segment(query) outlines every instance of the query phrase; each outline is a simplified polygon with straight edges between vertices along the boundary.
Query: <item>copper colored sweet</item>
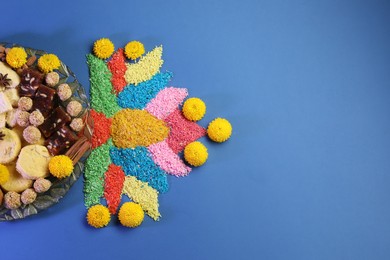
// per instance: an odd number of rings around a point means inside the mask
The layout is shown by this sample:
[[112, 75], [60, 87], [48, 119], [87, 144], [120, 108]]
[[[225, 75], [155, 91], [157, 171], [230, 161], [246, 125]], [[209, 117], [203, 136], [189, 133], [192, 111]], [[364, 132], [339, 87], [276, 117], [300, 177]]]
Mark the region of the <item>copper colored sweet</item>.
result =
[[33, 110], [39, 110], [42, 114], [45, 118], [46, 117], [50, 114], [53, 109], [54, 105], [54, 99], [56, 92], [54, 89], [47, 87], [43, 85], [39, 85], [38, 89], [37, 90], [33, 99]]
[[20, 76], [21, 80], [21, 84], [27, 85], [25, 84], [37, 85], [41, 84], [43, 80], [43, 74], [37, 70], [35, 69], [27, 68], [23, 70]]
[[58, 130], [53, 133], [45, 142], [45, 145], [49, 151], [50, 154], [54, 156], [63, 153], [68, 149], [76, 142], [78, 138], [77, 135], [66, 126], [63, 126]]
[[57, 107], [49, 117], [45, 120], [43, 124], [39, 126], [39, 128], [44, 136], [47, 138], [48, 137], [57, 130], [61, 128], [63, 126], [71, 121], [71, 117], [66, 113], [62, 107]]
[[21, 81], [19, 90], [19, 94], [21, 97], [25, 96], [29, 97], [33, 97], [38, 88], [38, 87], [42, 82], [43, 76], [39, 71], [32, 69], [27, 68], [23, 70], [20, 76], [21, 76]]

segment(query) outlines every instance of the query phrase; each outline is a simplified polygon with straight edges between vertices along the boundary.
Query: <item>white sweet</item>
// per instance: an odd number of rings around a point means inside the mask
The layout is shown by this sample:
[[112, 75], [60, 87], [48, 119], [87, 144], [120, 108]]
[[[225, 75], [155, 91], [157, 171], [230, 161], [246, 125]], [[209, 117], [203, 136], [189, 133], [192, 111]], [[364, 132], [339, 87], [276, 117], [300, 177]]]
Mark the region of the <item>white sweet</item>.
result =
[[10, 102], [13, 107], [17, 107], [18, 106], [18, 102], [20, 98], [19, 93], [18, 95], [18, 90], [15, 88], [9, 88], [4, 91], [5, 94], [8, 98]]
[[12, 128], [13, 127], [17, 124], [18, 114], [20, 110], [16, 109], [12, 109], [11, 111], [7, 112], [6, 117], [6, 122], [8, 126]]
[[6, 113], [1, 113], [0, 116], [0, 129], [5, 127], [6, 125]]
[[12, 110], [12, 106], [10, 101], [7, 96], [6, 96], [4, 92], [0, 92], [0, 113], [4, 113], [9, 111]]

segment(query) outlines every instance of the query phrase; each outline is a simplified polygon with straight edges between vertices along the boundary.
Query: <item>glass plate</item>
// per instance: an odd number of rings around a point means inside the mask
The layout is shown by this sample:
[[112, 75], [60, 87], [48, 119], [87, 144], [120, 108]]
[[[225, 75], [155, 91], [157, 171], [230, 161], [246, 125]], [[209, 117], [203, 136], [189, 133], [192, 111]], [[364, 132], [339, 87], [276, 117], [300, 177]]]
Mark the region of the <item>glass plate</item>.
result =
[[[27, 217], [38, 213], [48, 208], [57, 203], [64, 197], [71, 187], [79, 178], [83, 171], [85, 161], [92, 150], [88, 149], [74, 166], [74, 170], [69, 177], [62, 179], [57, 179], [53, 177], [48, 178], [52, 183], [51, 189], [44, 193], [38, 194], [37, 199], [32, 204], [24, 205], [17, 209], [10, 210], [4, 207], [4, 202], [0, 207], [0, 221], [10, 221]], [[60, 76], [60, 80], [58, 84], [65, 83], [69, 84], [73, 91], [72, 100], [78, 100], [83, 106], [83, 112], [82, 116], [86, 126], [84, 131], [84, 135], [90, 142], [93, 129], [93, 123], [89, 115], [90, 105], [84, 89], [78, 81], [74, 73], [66, 65], [61, 62], [61, 67], [55, 72], [58, 72]], [[32, 49], [32, 48], [23, 47], [26, 51], [29, 57], [34, 55], [38, 58], [46, 53], [45, 51]], [[6, 48], [10, 48], [19, 45], [1, 42], [0, 45]], [[35, 62], [31, 67], [36, 66], [37, 60]]]

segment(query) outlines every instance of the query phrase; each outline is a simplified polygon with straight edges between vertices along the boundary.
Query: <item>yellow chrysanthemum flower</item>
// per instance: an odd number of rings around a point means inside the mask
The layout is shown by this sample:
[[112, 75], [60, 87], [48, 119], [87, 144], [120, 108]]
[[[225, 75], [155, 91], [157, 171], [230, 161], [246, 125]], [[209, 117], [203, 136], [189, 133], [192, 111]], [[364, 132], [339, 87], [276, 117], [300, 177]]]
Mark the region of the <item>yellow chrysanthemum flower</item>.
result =
[[42, 72], [47, 73], [59, 68], [61, 64], [59, 59], [56, 55], [52, 54], [43, 54], [38, 60], [38, 67]]
[[8, 52], [6, 56], [6, 60], [9, 66], [10, 66], [15, 69], [22, 67], [27, 61], [27, 54], [24, 49], [25, 48], [19, 47], [12, 47]]
[[87, 213], [87, 221], [90, 226], [97, 228], [101, 228], [107, 226], [111, 219], [111, 216], [109, 211], [108, 208], [102, 205], [96, 205], [89, 208], [89, 209]]
[[207, 133], [210, 139], [216, 142], [223, 142], [229, 139], [232, 133], [232, 126], [229, 121], [223, 118], [217, 118], [210, 123], [207, 130]]
[[110, 57], [113, 53], [115, 49], [114, 45], [111, 40], [110, 40], [107, 38], [102, 38], [96, 41], [95, 41], [93, 49], [95, 56], [101, 59], [106, 59]]
[[51, 174], [55, 177], [60, 178], [64, 178], [70, 176], [73, 170], [73, 163], [71, 159], [68, 156], [64, 155], [58, 155], [50, 159], [48, 167]]
[[198, 140], [187, 145], [184, 150], [184, 157], [187, 162], [191, 165], [197, 167], [202, 165], [207, 161], [208, 157], [208, 153], [207, 148], [200, 142]]
[[145, 52], [144, 46], [141, 42], [137, 41], [130, 41], [125, 47], [125, 54], [128, 59], [134, 60], [142, 56]]
[[8, 168], [5, 165], [1, 164], [0, 165], [0, 185], [2, 185], [6, 183], [9, 179], [9, 174], [10, 176]]
[[206, 112], [206, 106], [204, 102], [201, 99], [197, 98], [188, 98], [184, 103], [182, 109], [183, 115], [189, 120], [194, 121], [198, 121], [203, 118]]
[[144, 217], [144, 212], [139, 204], [132, 202], [125, 202], [121, 207], [118, 214], [118, 217], [121, 224], [126, 227], [130, 227], [134, 228], [139, 226], [143, 221]]

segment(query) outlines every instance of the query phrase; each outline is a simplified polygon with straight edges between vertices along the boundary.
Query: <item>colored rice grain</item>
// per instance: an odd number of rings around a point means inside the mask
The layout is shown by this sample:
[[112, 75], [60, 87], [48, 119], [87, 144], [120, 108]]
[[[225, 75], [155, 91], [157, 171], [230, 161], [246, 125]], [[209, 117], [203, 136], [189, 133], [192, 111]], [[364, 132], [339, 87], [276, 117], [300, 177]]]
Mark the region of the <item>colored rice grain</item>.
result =
[[186, 145], [202, 137], [206, 134], [206, 130], [202, 127], [196, 123], [188, 120], [184, 117], [179, 109], [177, 109], [168, 116], [165, 120], [170, 128], [170, 133], [167, 141], [169, 146], [173, 151], [174, 153], [178, 153], [183, 150]]
[[191, 168], [185, 165], [178, 155], [172, 151], [172, 150], [168, 145], [166, 141], [164, 141], [150, 146], [149, 145], [148, 149], [155, 163], [161, 167], [164, 171], [177, 177], [185, 176], [188, 175], [191, 170]]
[[107, 143], [100, 146], [93, 150], [85, 164], [84, 183], [85, 205], [87, 208], [93, 205], [100, 203], [100, 198], [102, 198], [104, 193], [104, 176], [111, 162], [110, 157], [109, 151], [113, 144], [110, 138]]
[[108, 68], [106, 63], [102, 60], [98, 58], [91, 54], [87, 54], [87, 62], [89, 67], [90, 75], [91, 88], [90, 89], [91, 101], [91, 105], [96, 111], [104, 113], [107, 117], [111, 117], [122, 108], [118, 107], [116, 95], [112, 93], [112, 89], [111, 78], [112, 75]]
[[147, 183], [161, 193], [164, 193], [168, 191], [168, 182], [166, 173], [156, 165], [149, 155], [148, 151], [146, 147], [141, 147], [122, 149], [112, 147], [110, 150], [110, 154], [112, 162], [117, 165], [121, 166], [124, 171], [126, 175], [135, 176], [139, 180]]
[[181, 88], [168, 87], [160, 91], [154, 99], [153, 99], [147, 104], [146, 109], [148, 112], [160, 119], [164, 119], [170, 114], [181, 104], [188, 94], [187, 89]]
[[146, 213], [146, 214], [156, 221], [161, 217], [159, 210], [158, 193], [155, 189], [151, 187], [146, 183], [138, 180], [133, 176], [126, 176], [123, 187], [123, 193], [127, 195], [130, 199], [139, 204]]
[[105, 143], [110, 137], [110, 130], [112, 122], [112, 119], [108, 118], [102, 113], [97, 112], [93, 109], [91, 109], [90, 112], [92, 118], [94, 122], [94, 130], [92, 136], [92, 147], [93, 149]]
[[144, 110], [139, 110], [123, 109], [114, 116], [111, 128], [111, 133], [115, 146], [122, 148], [133, 148], [137, 146], [148, 146], [151, 144], [159, 142], [163, 140], [167, 137], [169, 132], [169, 128], [165, 124], [165, 122], [156, 118]]
[[127, 68], [125, 75], [125, 79], [128, 84], [132, 84], [137, 85], [142, 82], [149, 80], [158, 72], [163, 63], [162, 56], [162, 46], [160, 46], [155, 48], [144, 56], [140, 58], [140, 60], [136, 63], [130, 63], [126, 64]]
[[118, 104], [123, 108], [144, 109], [149, 102], [154, 98], [155, 98], [159, 91], [165, 88], [171, 79], [173, 74], [169, 72], [161, 73], [156, 74], [153, 78], [145, 82], [140, 83], [138, 86], [132, 85], [127, 86], [118, 96]]
[[111, 60], [107, 63], [110, 70], [112, 74], [111, 82], [114, 90], [117, 94], [123, 90], [127, 84], [127, 83], [124, 77], [125, 73], [127, 69], [125, 61], [124, 50], [120, 47], [112, 56]]
[[111, 214], [116, 214], [118, 208], [121, 201], [122, 190], [125, 178], [125, 174], [121, 168], [121, 167], [114, 165], [115, 164], [110, 164], [106, 173], [105, 174], [104, 199], [105, 198], [107, 202], [108, 208]]

